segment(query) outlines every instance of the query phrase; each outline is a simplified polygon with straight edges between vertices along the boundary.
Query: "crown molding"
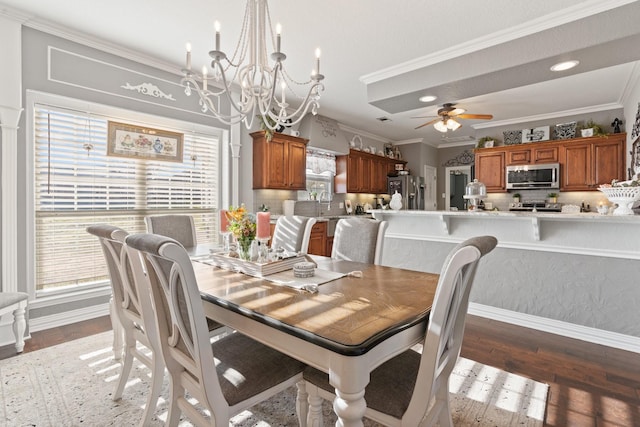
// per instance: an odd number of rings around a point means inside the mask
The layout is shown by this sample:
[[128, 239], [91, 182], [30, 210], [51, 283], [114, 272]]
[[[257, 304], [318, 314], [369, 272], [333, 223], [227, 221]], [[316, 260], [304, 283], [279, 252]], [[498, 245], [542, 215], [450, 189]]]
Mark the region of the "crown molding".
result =
[[114, 44], [67, 27], [58, 25], [51, 22], [12, 8], [1, 6], [0, 15], [19, 22], [24, 26], [75, 42], [91, 48], [97, 49], [102, 51], [159, 69], [181, 77], [181, 70], [179, 66], [159, 59], [155, 57], [130, 49], [125, 48], [120, 45]]
[[597, 112], [606, 111], [614, 109], [623, 108], [623, 104], [618, 102], [614, 103], [610, 103], [590, 106], [576, 109], [553, 112], [530, 116], [516, 118], [505, 120], [482, 123], [472, 125], [472, 129], [486, 129], [510, 125], [536, 121], [546, 120], [575, 115], [582, 115]]
[[366, 85], [407, 73], [474, 52], [501, 44], [585, 18], [589, 16], [629, 4], [636, 0], [591, 0], [586, 2], [560, 10], [555, 13], [544, 15], [532, 20], [513, 27], [502, 30], [453, 46], [444, 49], [437, 52], [361, 76], [359, 80]]

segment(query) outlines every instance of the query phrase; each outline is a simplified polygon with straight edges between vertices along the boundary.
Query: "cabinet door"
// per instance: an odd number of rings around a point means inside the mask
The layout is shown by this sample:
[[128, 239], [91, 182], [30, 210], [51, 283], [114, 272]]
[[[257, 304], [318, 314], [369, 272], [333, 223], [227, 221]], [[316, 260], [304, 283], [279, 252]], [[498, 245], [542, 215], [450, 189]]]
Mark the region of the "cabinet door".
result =
[[273, 138], [270, 142], [266, 144], [266, 149], [267, 159], [266, 163], [267, 167], [263, 172], [266, 176], [266, 182], [267, 188], [282, 189], [288, 189], [289, 187], [287, 179], [288, 172], [287, 168], [288, 156], [288, 150], [287, 143]]
[[372, 187], [373, 193], [386, 193], [387, 179], [387, 163], [385, 159], [377, 159], [373, 162], [373, 166], [372, 181], [373, 183]]
[[352, 193], [356, 193], [361, 191], [362, 185], [362, 181], [361, 176], [362, 172], [361, 165], [361, 157], [353, 154], [348, 156], [347, 161], [347, 192]]
[[593, 161], [592, 186], [595, 188], [602, 184], [609, 183], [613, 180], [624, 180], [625, 176], [624, 139], [621, 144], [619, 140], [606, 140], [593, 143]]
[[361, 177], [360, 175], [361, 182], [359, 191], [365, 193], [372, 193], [372, 159], [368, 157], [363, 156], [361, 159]]
[[561, 190], [568, 191], [582, 191], [590, 189], [592, 180], [592, 168], [591, 143], [576, 143], [574, 144], [568, 144], [563, 147], [561, 157]]
[[530, 164], [531, 160], [531, 149], [527, 148], [526, 149], [510, 150], [506, 152], [506, 165], [519, 165]]
[[309, 254], [325, 256], [326, 244], [326, 222], [319, 222], [313, 225], [310, 237], [308, 252]]
[[288, 163], [289, 167], [288, 172], [288, 183], [291, 190], [306, 190], [306, 147], [305, 143], [293, 142], [288, 143]]
[[506, 192], [505, 177], [505, 151], [498, 151], [500, 152], [477, 153], [475, 157], [475, 178], [484, 183], [488, 192]]
[[546, 147], [532, 148], [531, 162], [535, 164], [546, 163], [553, 163], [558, 162], [559, 156], [559, 147], [557, 146]]

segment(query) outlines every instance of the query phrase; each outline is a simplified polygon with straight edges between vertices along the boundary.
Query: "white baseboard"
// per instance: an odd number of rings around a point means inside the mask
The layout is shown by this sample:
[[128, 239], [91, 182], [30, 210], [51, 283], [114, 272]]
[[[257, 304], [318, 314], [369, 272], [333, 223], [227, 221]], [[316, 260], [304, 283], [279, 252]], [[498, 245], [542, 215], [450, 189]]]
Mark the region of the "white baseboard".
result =
[[98, 317], [109, 315], [109, 307], [108, 303], [98, 305], [94, 305], [86, 308], [58, 313], [52, 315], [39, 317], [34, 319], [30, 319], [29, 324], [30, 332], [34, 332], [39, 331], [92, 319]]
[[556, 320], [513, 311], [471, 302], [469, 305], [468, 313], [474, 315], [525, 327], [585, 341], [611, 347], [633, 352], [640, 353], [640, 338], [633, 336], [617, 333]]

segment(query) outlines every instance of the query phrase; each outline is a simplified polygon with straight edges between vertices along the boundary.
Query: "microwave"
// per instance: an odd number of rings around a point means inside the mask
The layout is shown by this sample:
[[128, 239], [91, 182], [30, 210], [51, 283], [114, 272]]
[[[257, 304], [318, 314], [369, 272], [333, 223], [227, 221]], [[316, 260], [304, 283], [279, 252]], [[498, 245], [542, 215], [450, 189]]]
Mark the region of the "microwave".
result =
[[506, 189], [555, 189], [559, 188], [559, 163], [553, 163], [551, 164], [518, 165], [506, 166]]

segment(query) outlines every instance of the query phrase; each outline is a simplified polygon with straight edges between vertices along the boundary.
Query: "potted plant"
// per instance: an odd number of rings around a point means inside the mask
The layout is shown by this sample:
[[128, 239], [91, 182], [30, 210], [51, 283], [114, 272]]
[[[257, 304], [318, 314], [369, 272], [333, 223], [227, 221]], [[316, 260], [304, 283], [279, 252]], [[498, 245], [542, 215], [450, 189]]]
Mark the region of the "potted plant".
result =
[[606, 136], [606, 134], [600, 125], [596, 124], [591, 118], [585, 124], [581, 130], [581, 137], [602, 136]]
[[487, 136], [483, 137], [478, 140], [476, 148], [494, 147], [493, 146], [496, 140], [492, 137]]
[[549, 200], [549, 203], [557, 203], [557, 200], [558, 194], [552, 192], [547, 195]]
[[519, 203], [520, 201], [521, 196], [520, 193], [514, 193], [512, 197], [513, 197], [513, 202], [515, 203]]

